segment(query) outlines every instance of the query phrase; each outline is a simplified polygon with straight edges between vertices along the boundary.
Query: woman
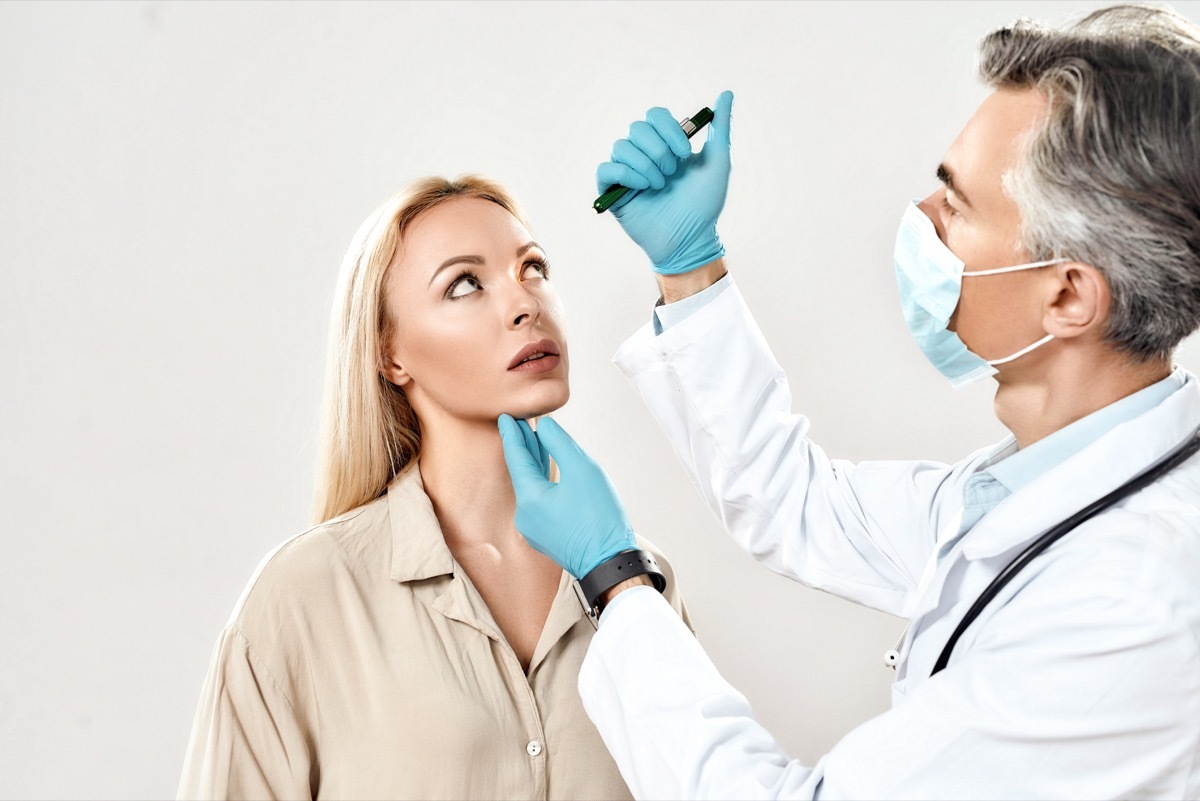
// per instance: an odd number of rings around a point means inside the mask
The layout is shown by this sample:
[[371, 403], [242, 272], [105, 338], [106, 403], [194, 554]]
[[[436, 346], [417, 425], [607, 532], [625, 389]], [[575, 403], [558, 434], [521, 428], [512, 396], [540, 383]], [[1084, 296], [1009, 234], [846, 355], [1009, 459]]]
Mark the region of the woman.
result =
[[[526, 544], [513, 524], [515, 503], [496, 425], [500, 413], [531, 419], [562, 407], [569, 395], [561, 304], [549, 280], [549, 265], [512, 198], [498, 184], [468, 175], [454, 182], [429, 177], [390, 199], [362, 226], [343, 263], [334, 309], [314, 528], [282, 544], [262, 563], [220, 637], [198, 711], [179, 793], [180, 797], [511, 798], [628, 798], [628, 790], [576, 696], [577, 673], [593, 630], [584, 617], [566, 573]], [[661, 559], [672, 604], [684, 614], [670, 569]]]

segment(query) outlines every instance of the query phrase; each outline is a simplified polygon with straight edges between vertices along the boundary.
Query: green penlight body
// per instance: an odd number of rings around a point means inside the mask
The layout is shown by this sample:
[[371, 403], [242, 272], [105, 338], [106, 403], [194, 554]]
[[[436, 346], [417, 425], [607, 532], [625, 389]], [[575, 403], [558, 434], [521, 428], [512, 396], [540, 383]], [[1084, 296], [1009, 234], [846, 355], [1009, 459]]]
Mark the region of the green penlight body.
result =
[[[704, 107], [692, 116], [681, 121], [680, 125], [689, 139], [713, 119], [714, 113], [710, 108]], [[594, 201], [593, 207], [598, 214], [606, 211], [618, 200], [631, 190], [627, 187], [619, 185], [613, 185]]]

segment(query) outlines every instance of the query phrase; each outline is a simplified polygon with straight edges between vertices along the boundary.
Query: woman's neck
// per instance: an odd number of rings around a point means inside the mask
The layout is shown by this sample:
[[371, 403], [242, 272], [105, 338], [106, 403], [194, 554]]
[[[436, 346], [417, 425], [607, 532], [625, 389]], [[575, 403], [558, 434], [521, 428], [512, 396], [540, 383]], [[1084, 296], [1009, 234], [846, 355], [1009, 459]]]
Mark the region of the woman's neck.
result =
[[496, 424], [442, 418], [423, 425], [419, 467], [425, 491], [431, 500], [447, 542], [450, 547], [489, 544], [499, 547], [514, 543], [524, 544], [514, 525], [515, 497], [503, 454], [501, 438]]

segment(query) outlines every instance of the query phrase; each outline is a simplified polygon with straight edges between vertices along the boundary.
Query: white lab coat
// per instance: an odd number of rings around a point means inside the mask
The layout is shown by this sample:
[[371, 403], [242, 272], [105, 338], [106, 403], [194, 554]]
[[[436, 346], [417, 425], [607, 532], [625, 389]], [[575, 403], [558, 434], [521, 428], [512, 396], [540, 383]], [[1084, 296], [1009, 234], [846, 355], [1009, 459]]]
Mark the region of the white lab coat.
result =
[[[1011, 438], [951, 466], [930, 462], [845, 462], [830, 459], [806, 437], [807, 419], [792, 413], [788, 383], [734, 285], [713, 301], [657, 338], [645, 327], [622, 347], [615, 360], [641, 393], [702, 493], [737, 542], [765, 566], [793, 579], [912, 621], [903, 646], [890, 711], [854, 729], [812, 768], [790, 760], [756, 720], [744, 697], [722, 679], [688, 630], [652, 588], [639, 588], [620, 594], [605, 612], [579, 677], [583, 702], [637, 798], [1200, 798], [1200, 458], [1193, 458], [1157, 483], [1080, 526], [1018, 575], [960, 640], [947, 669], [929, 679], [932, 666], [955, 625], [988, 582], [1034, 537], [1133, 476], [1200, 426], [1200, 384], [1194, 376], [1152, 410], [1118, 427], [1007, 498], [939, 556], [919, 590], [941, 533], [959, 528], [964, 482], [986, 457], [1013, 448]], [[770, 643], [750, 644], [768, 655]]]

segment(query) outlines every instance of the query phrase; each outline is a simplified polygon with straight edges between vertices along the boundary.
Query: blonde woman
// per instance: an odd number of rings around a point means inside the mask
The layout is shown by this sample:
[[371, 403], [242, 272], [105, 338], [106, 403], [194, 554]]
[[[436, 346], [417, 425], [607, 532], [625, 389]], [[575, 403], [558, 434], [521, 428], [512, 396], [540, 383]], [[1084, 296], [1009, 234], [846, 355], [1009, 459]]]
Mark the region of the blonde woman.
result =
[[[363, 224], [344, 260], [334, 307], [314, 527], [282, 544], [260, 565], [220, 637], [198, 709], [179, 792], [186, 798], [629, 798], [629, 792], [576, 695], [577, 673], [593, 632], [563, 570], [527, 545], [513, 524], [515, 503], [496, 424], [500, 413], [531, 419], [558, 409], [568, 400], [568, 355], [561, 304], [550, 282], [547, 259], [509, 193], [489, 180], [468, 176], [455, 180], [426, 178], [389, 200]], [[660, 556], [672, 604], [684, 615], [669, 566]]]

